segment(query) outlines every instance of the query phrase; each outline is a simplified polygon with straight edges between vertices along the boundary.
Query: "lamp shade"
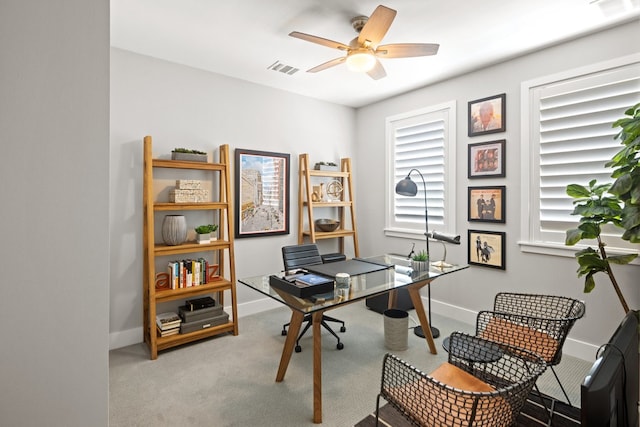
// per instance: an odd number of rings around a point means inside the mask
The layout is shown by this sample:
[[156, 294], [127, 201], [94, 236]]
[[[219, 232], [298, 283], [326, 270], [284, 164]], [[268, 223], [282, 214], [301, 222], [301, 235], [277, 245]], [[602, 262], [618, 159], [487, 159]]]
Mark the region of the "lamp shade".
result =
[[349, 53], [346, 59], [346, 63], [349, 70], [356, 72], [367, 72], [371, 70], [375, 66], [376, 60], [372, 53], [366, 49], [359, 49], [350, 53]]
[[417, 193], [417, 185], [411, 180], [409, 176], [405, 177], [405, 178], [398, 182], [395, 188], [395, 193], [404, 196], [414, 197]]

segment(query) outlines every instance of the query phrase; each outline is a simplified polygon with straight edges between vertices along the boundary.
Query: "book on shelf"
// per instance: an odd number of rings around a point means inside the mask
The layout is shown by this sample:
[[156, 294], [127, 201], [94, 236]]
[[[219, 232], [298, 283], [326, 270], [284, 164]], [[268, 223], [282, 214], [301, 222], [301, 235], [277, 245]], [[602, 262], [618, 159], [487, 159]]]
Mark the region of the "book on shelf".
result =
[[189, 259], [168, 261], [167, 269], [170, 279], [171, 289], [179, 289], [189, 287], [202, 285], [208, 283], [208, 277], [207, 272], [209, 269], [209, 262], [202, 257], [197, 259]]
[[156, 325], [161, 331], [165, 331], [177, 327], [179, 328], [181, 321], [181, 319], [178, 313], [172, 312], [167, 312], [163, 313], [157, 314], [156, 319]]
[[179, 334], [181, 329], [180, 326], [166, 330], [162, 330], [159, 328], [157, 328], [157, 332], [158, 336], [163, 337]]

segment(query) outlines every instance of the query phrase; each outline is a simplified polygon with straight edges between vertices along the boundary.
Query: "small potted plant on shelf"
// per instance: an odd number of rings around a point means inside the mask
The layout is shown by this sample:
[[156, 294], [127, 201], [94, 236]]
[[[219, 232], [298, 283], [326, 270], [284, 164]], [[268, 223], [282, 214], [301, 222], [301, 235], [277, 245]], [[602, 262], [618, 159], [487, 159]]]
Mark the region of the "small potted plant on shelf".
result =
[[336, 163], [332, 162], [319, 162], [315, 164], [314, 168], [315, 170], [330, 171], [338, 171], [338, 166]]
[[172, 160], [194, 161], [201, 162], [207, 162], [207, 153], [202, 151], [183, 148], [175, 148], [172, 152]]
[[429, 270], [429, 256], [425, 250], [421, 250], [413, 255], [412, 258], [411, 266], [414, 271], [425, 271]]
[[218, 230], [218, 225], [210, 224], [206, 225], [201, 225], [195, 228], [197, 235], [197, 243], [202, 244], [207, 244], [212, 241], [217, 240], [217, 237], [213, 236], [212, 232], [213, 233]]

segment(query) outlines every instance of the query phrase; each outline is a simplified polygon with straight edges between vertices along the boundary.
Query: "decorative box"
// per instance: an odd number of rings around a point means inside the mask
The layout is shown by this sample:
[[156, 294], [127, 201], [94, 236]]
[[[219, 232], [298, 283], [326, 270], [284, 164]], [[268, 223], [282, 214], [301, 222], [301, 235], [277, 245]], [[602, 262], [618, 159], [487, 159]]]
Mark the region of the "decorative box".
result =
[[224, 311], [220, 314], [211, 317], [190, 322], [182, 322], [180, 325], [180, 333], [182, 334], [196, 331], [227, 323], [230, 316]]
[[205, 202], [209, 201], [209, 191], [202, 189], [176, 189], [169, 192], [169, 201], [173, 203]]
[[178, 189], [200, 189], [202, 188], [202, 184], [200, 180], [176, 180], [176, 184], [175, 188]]

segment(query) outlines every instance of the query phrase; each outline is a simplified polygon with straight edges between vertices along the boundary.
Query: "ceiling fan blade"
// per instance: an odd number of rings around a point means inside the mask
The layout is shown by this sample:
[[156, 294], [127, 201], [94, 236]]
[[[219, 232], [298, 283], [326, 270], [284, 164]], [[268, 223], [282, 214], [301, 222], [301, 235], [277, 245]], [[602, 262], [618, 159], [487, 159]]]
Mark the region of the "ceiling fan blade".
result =
[[373, 68], [369, 71], [367, 73], [372, 79], [377, 80], [386, 77], [386, 72], [380, 61], [376, 59], [376, 63]]
[[362, 29], [358, 37], [358, 44], [362, 46], [368, 40], [374, 49], [380, 42], [387, 32], [397, 13], [395, 10], [386, 7], [382, 5], [379, 5], [370, 16], [367, 22]]
[[347, 57], [339, 57], [326, 62], [310, 69], [306, 71], [312, 73], [318, 72], [345, 62], [346, 58]]
[[350, 48], [348, 46], [342, 43], [320, 37], [304, 33], [294, 31], [289, 34], [289, 36], [310, 42], [318, 44], [324, 46], [346, 51]]
[[439, 48], [439, 44], [406, 43], [401, 43], [399, 44], [391, 44], [378, 46], [375, 52], [376, 56], [383, 58], [400, 58], [411, 57], [428, 56], [437, 54]]

